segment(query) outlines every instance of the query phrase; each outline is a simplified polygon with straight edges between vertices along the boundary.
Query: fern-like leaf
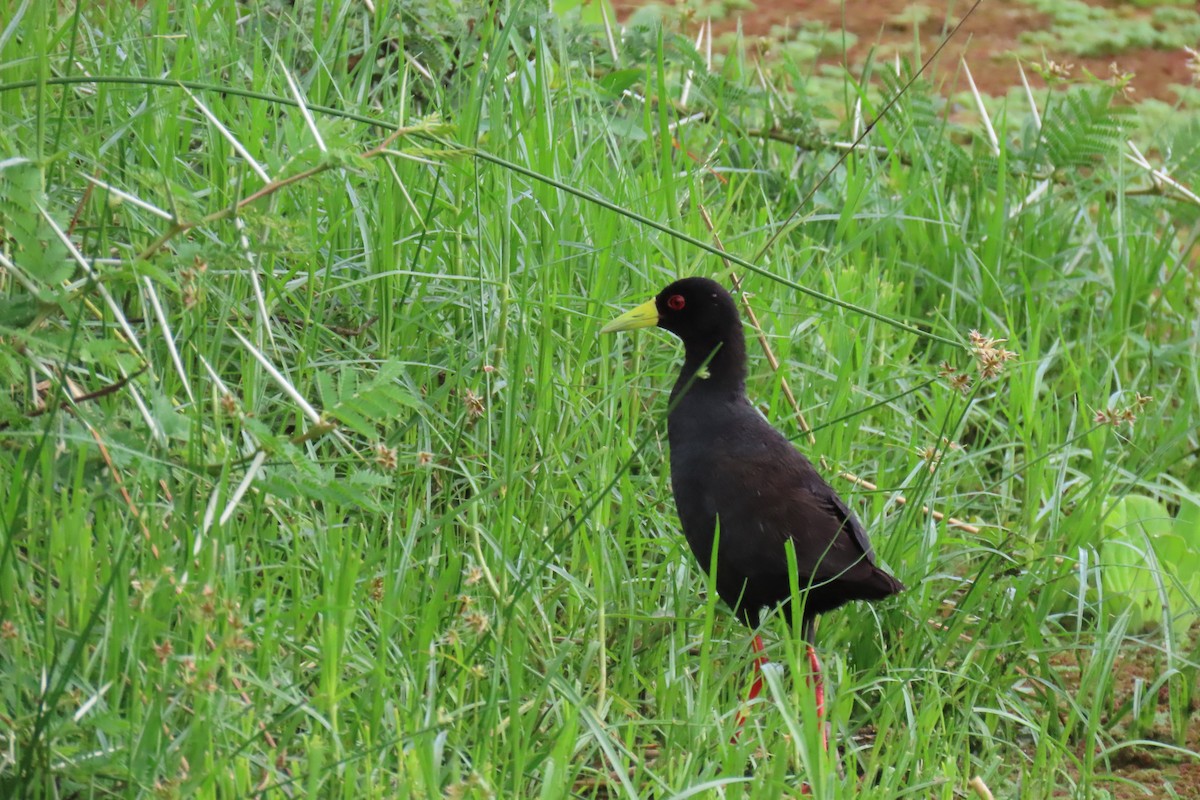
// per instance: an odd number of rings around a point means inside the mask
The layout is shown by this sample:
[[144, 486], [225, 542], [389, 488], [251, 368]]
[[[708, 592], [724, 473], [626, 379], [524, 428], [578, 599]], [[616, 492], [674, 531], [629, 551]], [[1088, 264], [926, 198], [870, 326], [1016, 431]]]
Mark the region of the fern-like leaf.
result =
[[1130, 108], [1114, 107], [1111, 102], [1115, 93], [1112, 88], [1077, 88], [1065, 95], [1060, 102], [1048, 109], [1044, 119], [1043, 132], [1046, 160], [1056, 169], [1072, 169], [1090, 165], [1109, 157], [1118, 151], [1126, 139]]

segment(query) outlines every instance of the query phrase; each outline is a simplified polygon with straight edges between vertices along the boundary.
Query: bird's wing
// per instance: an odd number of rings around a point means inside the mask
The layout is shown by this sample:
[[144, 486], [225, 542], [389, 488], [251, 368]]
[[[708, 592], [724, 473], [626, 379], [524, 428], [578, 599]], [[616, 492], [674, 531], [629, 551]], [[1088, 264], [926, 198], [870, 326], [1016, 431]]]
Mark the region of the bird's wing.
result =
[[864, 527], [842, 499], [830, 487], [828, 499], [832, 511], [841, 517], [843, 521], [843, 531], [848, 532], [861, 550], [869, 563], [875, 564], [875, 556], [867, 534]]
[[[785, 541], [793, 542], [801, 571], [816, 580], [836, 580], [858, 565], [876, 563], [866, 531], [835, 491], [825, 482], [802, 454], [780, 436], [780, 445], [743, 448], [723, 464], [724, 459], [714, 460], [708, 483], [720, 520], [723, 543], [738, 543], [729, 549], [729, 557], [738, 563], [736, 569], [751, 572], [786, 570]], [[730, 480], [731, 461], [736, 459], [736, 473], [741, 480]]]

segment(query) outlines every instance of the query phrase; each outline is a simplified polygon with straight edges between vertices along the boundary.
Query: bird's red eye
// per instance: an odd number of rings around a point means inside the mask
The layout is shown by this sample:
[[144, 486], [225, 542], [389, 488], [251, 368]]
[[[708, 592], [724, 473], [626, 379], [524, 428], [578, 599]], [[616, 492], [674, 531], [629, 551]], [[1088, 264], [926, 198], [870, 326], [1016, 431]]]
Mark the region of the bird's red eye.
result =
[[667, 304], [670, 309], [674, 311], [680, 311], [685, 307], [686, 303], [685, 299], [682, 295], [673, 295], [668, 299]]

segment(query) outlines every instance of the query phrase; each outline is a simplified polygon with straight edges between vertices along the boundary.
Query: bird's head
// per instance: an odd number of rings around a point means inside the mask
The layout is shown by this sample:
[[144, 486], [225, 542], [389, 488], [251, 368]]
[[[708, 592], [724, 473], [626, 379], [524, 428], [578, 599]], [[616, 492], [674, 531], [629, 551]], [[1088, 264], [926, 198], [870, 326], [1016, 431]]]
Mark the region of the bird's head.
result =
[[691, 277], [675, 281], [659, 292], [655, 298], [621, 315], [602, 328], [601, 333], [631, 330], [655, 325], [673, 333], [687, 344], [694, 343], [723, 341], [733, 334], [740, 334], [739, 316], [732, 296], [716, 281], [700, 277]]

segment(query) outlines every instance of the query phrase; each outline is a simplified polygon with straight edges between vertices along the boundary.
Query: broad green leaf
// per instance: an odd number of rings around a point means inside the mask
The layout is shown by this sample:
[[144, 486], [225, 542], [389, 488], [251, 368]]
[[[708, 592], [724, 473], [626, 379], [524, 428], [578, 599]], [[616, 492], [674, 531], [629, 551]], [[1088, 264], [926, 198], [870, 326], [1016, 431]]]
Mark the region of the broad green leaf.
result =
[[640, 69], [624, 69], [610, 72], [597, 81], [598, 85], [606, 91], [618, 97], [623, 92], [635, 84], [644, 77], [644, 71]]
[[0, 172], [0, 229], [11, 241], [13, 262], [33, 278], [47, 284], [57, 283], [70, 277], [75, 267], [55, 226], [62, 232], [68, 227], [59, 219], [52, 225], [47, 219], [45, 210], [49, 205], [45, 192], [42, 170], [30, 161], [8, 161]]

